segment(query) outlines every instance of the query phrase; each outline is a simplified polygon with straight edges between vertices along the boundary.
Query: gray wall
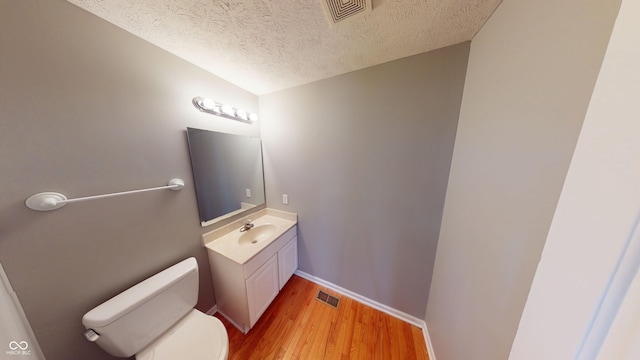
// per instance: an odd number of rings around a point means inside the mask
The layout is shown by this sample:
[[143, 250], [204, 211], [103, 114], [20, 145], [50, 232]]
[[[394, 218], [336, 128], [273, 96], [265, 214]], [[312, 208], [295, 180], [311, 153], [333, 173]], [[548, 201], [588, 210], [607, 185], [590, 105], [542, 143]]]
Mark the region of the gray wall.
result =
[[[464, 43], [260, 97], [260, 105], [268, 207], [299, 213], [299, 267], [303, 271], [414, 316], [423, 318], [428, 295], [466, 68], [469, 43]], [[289, 206], [281, 204], [282, 193], [289, 194]]]
[[492, 360], [507, 359], [566, 174], [620, 1], [616, 0], [564, 1], [505, 0], [472, 41], [455, 147], [426, 319], [437, 358], [441, 360], [488, 359]]
[[[215, 303], [206, 254], [201, 245], [202, 229], [199, 224], [185, 130], [186, 126], [259, 136], [259, 126], [239, 123], [198, 112], [191, 104], [192, 96], [206, 96], [255, 112], [259, 109], [257, 97], [143, 41], [63, 1], [26, 0], [22, 1], [3, 1], [0, 16], [0, 163], [0, 259], [48, 359], [109, 359], [103, 351], [83, 339], [81, 317], [88, 310], [135, 283], [186, 257], [197, 256], [201, 271], [199, 309], [208, 311]], [[23, 201], [32, 194], [43, 191], [59, 191], [70, 197], [76, 197], [165, 185], [173, 176], [185, 179], [186, 187], [177, 193], [168, 190], [68, 205], [54, 212], [36, 212], [26, 208]]]

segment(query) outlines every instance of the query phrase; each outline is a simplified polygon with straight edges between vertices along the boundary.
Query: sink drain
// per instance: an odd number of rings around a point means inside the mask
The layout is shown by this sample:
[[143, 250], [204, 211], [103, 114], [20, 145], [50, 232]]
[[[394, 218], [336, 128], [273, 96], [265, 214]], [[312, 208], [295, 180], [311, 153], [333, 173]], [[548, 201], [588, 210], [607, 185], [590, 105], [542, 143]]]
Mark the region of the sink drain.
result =
[[254, 244], [257, 243], [257, 240], [253, 240], [253, 241], [250, 242]]

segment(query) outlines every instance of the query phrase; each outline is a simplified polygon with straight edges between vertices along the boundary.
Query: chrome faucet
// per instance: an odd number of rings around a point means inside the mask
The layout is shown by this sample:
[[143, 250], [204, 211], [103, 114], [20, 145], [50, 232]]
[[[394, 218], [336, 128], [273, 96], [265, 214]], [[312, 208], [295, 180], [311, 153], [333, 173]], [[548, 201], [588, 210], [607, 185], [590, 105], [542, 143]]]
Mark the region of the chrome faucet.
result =
[[249, 230], [254, 227], [254, 224], [253, 224], [251, 219], [246, 219], [244, 222], [244, 223], [243, 227], [240, 228], [240, 232], [243, 232]]

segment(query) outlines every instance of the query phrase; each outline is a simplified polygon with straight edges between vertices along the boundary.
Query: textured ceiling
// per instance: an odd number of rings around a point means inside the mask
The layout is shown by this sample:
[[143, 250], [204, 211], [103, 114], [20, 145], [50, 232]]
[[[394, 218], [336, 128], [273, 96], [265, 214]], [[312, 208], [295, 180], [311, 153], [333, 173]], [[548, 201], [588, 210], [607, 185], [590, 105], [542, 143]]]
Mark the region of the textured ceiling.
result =
[[68, 1], [124, 29], [241, 87], [259, 95], [326, 78], [469, 40], [474, 36], [501, 0], [373, 0], [373, 10], [363, 15], [347, 19], [335, 24], [329, 23], [319, 0], [72, 0]]

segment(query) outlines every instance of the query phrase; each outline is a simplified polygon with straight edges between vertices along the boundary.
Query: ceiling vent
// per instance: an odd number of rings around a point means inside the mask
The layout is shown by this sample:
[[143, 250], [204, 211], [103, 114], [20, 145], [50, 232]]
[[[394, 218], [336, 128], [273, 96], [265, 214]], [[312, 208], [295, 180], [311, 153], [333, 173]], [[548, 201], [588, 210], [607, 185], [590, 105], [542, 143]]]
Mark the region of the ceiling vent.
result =
[[345, 19], [363, 15], [371, 11], [372, 7], [371, 4], [371, 0], [320, 0], [324, 9], [328, 20], [331, 25], [336, 24]]

